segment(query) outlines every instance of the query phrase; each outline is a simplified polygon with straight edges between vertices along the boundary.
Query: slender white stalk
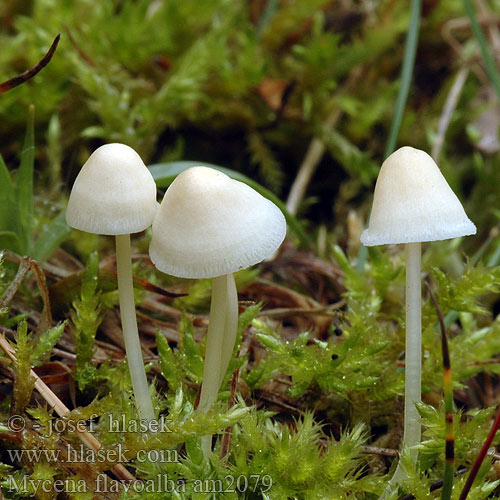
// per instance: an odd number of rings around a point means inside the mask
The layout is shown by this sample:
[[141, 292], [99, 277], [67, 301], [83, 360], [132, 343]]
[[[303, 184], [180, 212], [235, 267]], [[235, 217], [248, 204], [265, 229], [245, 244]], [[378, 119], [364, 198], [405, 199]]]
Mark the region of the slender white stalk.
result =
[[128, 365], [132, 382], [133, 390], [140, 418], [146, 420], [154, 420], [155, 416], [147, 382], [137, 324], [133, 291], [133, 283], [131, 265], [130, 234], [116, 236], [116, 253], [118, 286], [121, 320]]
[[226, 304], [226, 310], [223, 341], [221, 346], [222, 352], [221, 357], [220, 372], [219, 389], [221, 385], [232, 357], [237, 334], [238, 324], [238, 299], [236, 286], [233, 273], [226, 276], [227, 299]]
[[224, 337], [226, 314], [227, 292], [226, 275], [212, 278], [212, 293], [209, 323], [207, 334], [203, 379], [198, 409], [207, 412], [216, 400], [219, 388], [221, 361], [222, 356], [221, 347]]
[[[421, 353], [421, 243], [408, 243], [406, 247], [406, 336], [405, 359], [405, 398], [404, 431], [403, 442], [405, 446], [412, 448], [419, 444], [421, 436], [421, 426], [419, 421], [420, 417], [415, 404], [421, 401], [421, 366], [422, 362]], [[416, 461], [418, 453], [414, 448], [410, 453], [412, 460]]]
[[[221, 362], [222, 354], [221, 347], [224, 337], [226, 318], [227, 290], [227, 278], [224, 274], [223, 276], [212, 278], [212, 293], [209, 322], [206, 344], [203, 378], [198, 409], [203, 412], [207, 412], [216, 400], [219, 389], [221, 376]], [[205, 457], [210, 456], [212, 435], [202, 436], [202, 449]]]
[[[238, 319], [238, 307], [237, 292], [233, 274], [212, 278], [212, 297], [206, 347], [204, 370], [200, 400], [198, 408], [205, 413], [217, 399], [218, 393], [232, 356], [237, 333]], [[212, 436], [202, 436], [202, 447], [205, 457], [209, 456], [211, 449], [211, 442]]]
[[[405, 358], [405, 401], [403, 446], [410, 449], [410, 457], [414, 463], [419, 456], [417, 450], [413, 449], [421, 440], [421, 426], [419, 420], [419, 416], [415, 403], [421, 401], [421, 304], [421, 243], [407, 243], [406, 248], [406, 323]], [[407, 477], [399, 462], [395, 472], [379, 500], [386, 500], [398, 484]]]

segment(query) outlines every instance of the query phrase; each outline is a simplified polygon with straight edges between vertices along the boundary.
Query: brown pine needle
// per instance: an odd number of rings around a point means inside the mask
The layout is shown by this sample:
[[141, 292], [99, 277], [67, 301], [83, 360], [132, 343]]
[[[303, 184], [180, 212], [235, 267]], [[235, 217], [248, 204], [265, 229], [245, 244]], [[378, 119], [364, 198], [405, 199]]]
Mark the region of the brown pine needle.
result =
[[37, 261], [28, 257], [30, 268], [34, 273], [41, 296], [43, 304], [43, 308], [39, 324], [37, 328], [37, 335], [41, 335], [46, 330], [52, 326], [52, 318], [49, 293], [45, 274], [37, 262]]
[[91, 66], [95, 67], [96, 65], [94, 61], [89, 57], [77, 43], [72, 34], [68, 26], [64, 25], [65, 30], [69, 40], [80, 56], [85, 62]]
[[500, 410], [496, 417], [492, 427], [477, 457], [471, 469], [463, 489], [460, 495], [459, 500], [465, 500], [469, 492], [483, 462], [491, 446], [491, 444], [500, 426]]
[[425, 284], [436, 310], [441, 330], [441, 340], [443, 363], [443, 383], [445, 406], [445, 469], [442, 488], [442, 500], [450, 500], [452, 492], [454, 473], [454, 448], [455, 443], [453, 413], [453, 393], [451, 364], [444, 320], [439, 304], [427, 280]]
[[0, 84], [0, 93], [6, 92], [20, 85], [28, 80], [32, 78], [48, 64], [52, 58], [54, 54], [60, 39], [60, 34], [58, 34], [54, 40], [51, 46], [45, 56], [34, 66], [30, 68], [24, 72]]
[[30, 269], [29, 257], [25, 257], [20, 260], [18, 270], [14, 278], [9, 285], [0, 299], [0, 309], [7, 307], [10, 303], [18, 289], [23, 280]]

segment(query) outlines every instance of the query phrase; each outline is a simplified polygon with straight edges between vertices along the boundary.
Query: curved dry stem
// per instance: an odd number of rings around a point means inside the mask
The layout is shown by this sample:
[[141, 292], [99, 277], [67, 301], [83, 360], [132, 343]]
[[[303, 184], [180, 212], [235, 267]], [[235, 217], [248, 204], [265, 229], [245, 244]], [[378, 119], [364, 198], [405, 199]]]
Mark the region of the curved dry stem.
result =
[[434, 160], [438, 163], [447, 130], [451, 121], [452, 115], [455, 110], [457, 105], [469, 73], [469, 68], [463, 67], [459, 71], [449, 92], [441, 115], [437, 132], [436, 138], [431, 155]]

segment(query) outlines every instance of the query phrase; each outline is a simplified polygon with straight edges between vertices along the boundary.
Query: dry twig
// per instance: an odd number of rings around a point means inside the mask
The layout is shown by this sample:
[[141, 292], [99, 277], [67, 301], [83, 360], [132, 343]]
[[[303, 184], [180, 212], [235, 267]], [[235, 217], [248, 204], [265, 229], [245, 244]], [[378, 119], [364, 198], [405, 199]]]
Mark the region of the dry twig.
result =
[[450, 123], [454, 111], [457, 105], [463, 88], [469, 73], [469, 68], [463, 67], [459, 71], [453, 84], [448, 94], [440, 119], [436, 139], [432, 149], [431, 155], [437, 164], [444, 142], [445, 135]]
[[54, 54], [60, 39], [59, 33], [54, 40], [51, 46], [45, 56], [34, 66], [30, 68], [24, 72], [4, 82], [0, 83], [0, 93], [6, 92], [20, 85], [28, 80], [32, 78], [48, 64], [52, 58]]

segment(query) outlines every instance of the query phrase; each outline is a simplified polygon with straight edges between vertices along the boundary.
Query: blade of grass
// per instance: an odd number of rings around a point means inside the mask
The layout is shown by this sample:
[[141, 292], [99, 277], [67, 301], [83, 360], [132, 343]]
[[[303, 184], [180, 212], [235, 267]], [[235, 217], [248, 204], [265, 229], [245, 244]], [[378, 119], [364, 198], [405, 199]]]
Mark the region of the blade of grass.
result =
[[0, 248], [4, 249], [8, 249], [18, 254], [22, 254], [22, 246], [17, 233], [10, 231], [0, 231]]
[[63, 211], [54, 219], [50, 223], [34, 243], [33, 256], [38, 262], [42, 262], [51, 256], [52, 254], [69, 235], [71, 233], [71, 229], [66, 222], [65, 217], [65, 211]]
[[445, 404], [445, 466], [442, 489], [442, 500], [450, 500], [452, 492], [454, 475], [454, 443], [455, 439], [454, 434], [453, 411], [453, 393], [451, 364], [444, 320], [442, 313], [437, 300], [427, 280], [425, 284], [435, 307], [439, 322], [441, 331], [441, 339], [443, 362], [443, 384]]
[[[284, 203], [273, 193], [256, 182], [242, 174], [231, 169], [208, 163], [202, 163], [206, 166], [220, 171], [232, 178], [246, 184], [278, 206], [285, 216], [288, 225], [300, 240], [302, 244], [307, 245], [310, 243], [310, 239], [301, 224], [287, 209]], [[191, 167], [200, 165], [200, 162], [192, 161], [178, 161], [159, 164], [149, 166], [149, 169], [158, 187], [168, 187], [178, 174]]]
[[[418, 37], [420, 25], [421, 9], [421, 0], [412, 0], [411, 5], [410, 23], [405, 46], [405, 50], [400, 78], [401, 82], [396, 102], [395, 109], [388, 140], [386, 146], [384, 158], [386, 158], [394, 151], [399, 133], [408, 96], [412, 77], [418, 43]], [[357, 257], [357, 267], [358, 272], [362, 272], [364, 268], [367, 256], [367, 251], [364, 245], [361, 245]], [[365, 226], [368, 227], [368, 219]]]
[[12, 221], [15, 220], [15, 205], [14, 186], [13, 186], [10, 174], [1, 155], [0, 156], [0, 230], [9, 231], [14, 229]]
[[484, 61], [486, 71], [499, 101], [500, 101], [500, 75], [499, 73], [493, 57], [490, 51], [486, 37], [482, 29], [477, 20], [474, 8], [470, 0], [462, 0], [463, 5], [470, 22], [471, 29], [478, 44]]
[[257, 29], [257, 34], [260, 38], [263, 32], [267, 27], [273, 16], [277, 10], [279, 6], [279, 0], [268, 0], [267, 4], [262, 15], [259, 23]]
[[493, 253], [488, 260], [486, 264], [487, 267], [492, 267], [497, 266], [500, 262], [500, 241], [495, 248], [495, 249]]
[[19, 216], [19, 225], [17, 233], [23, 247], [21, 252], [28, 255], [31, 251], [33, 234], [34, 218], [33, 195], [34, 157], [34, 107], [32, 104], [29, 108], [28, 120], [24, 145], [21, 153], [20, 166], [16, 183], [16, 195], [17, 208]]
[[411, 5], [411, 12], [409, 29], [406, 41], [405, 50], [401, 74], [401, 82], [396, 102], [395, 111], [385, 152], [385, 157], [387, 157], [394, 151], [402, 120], [406, 104], [412, 78], [413, 70], [418, 42], [418, 37], [420, 24], [421, 8], [421, 0], [412, 0]]

